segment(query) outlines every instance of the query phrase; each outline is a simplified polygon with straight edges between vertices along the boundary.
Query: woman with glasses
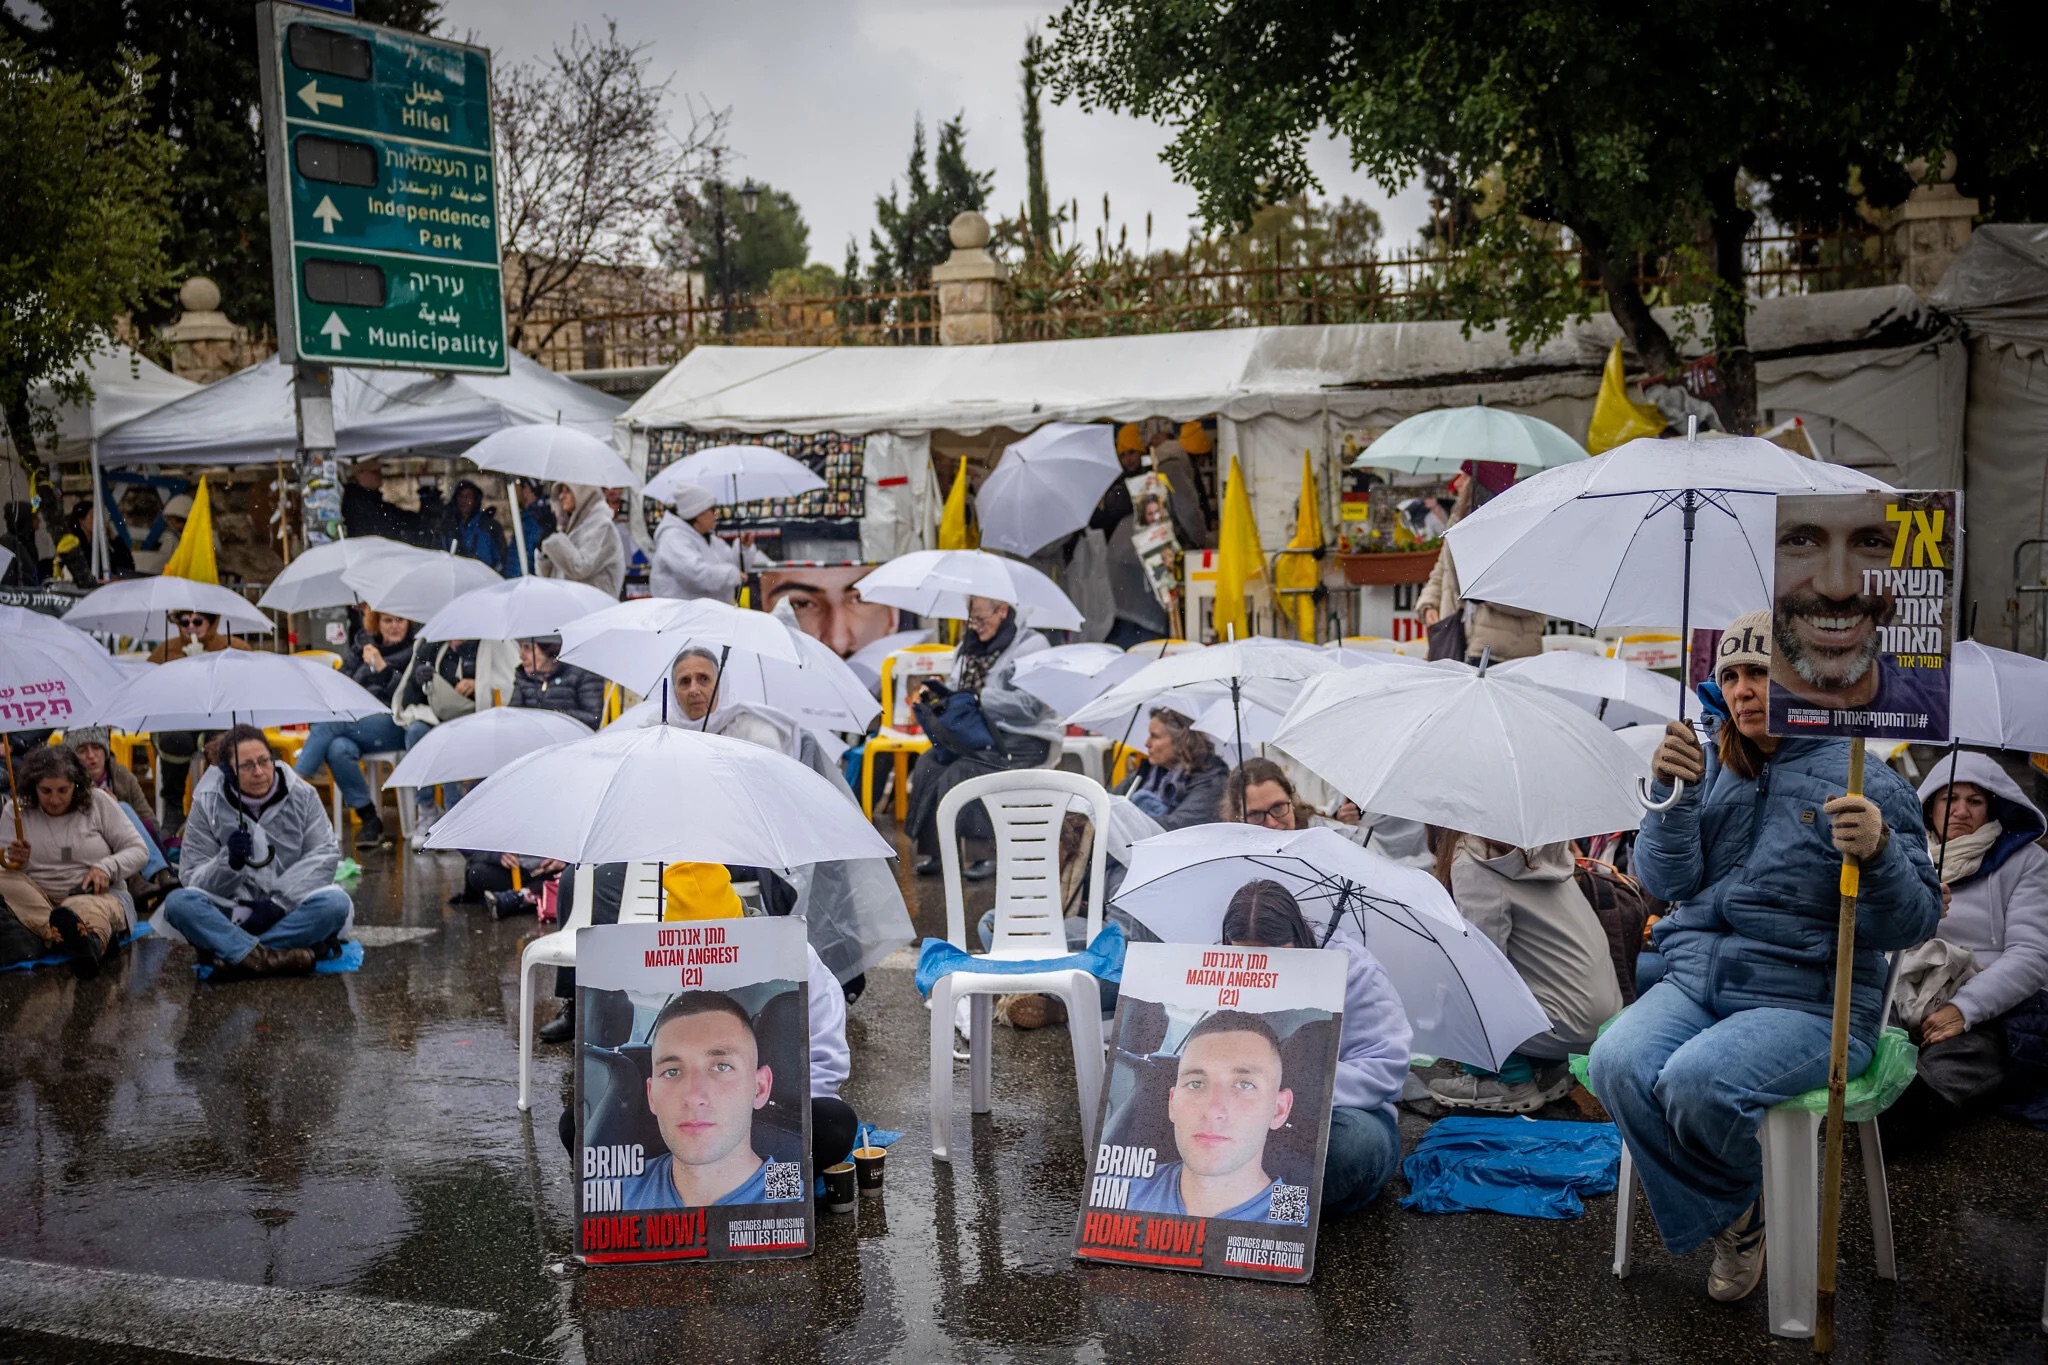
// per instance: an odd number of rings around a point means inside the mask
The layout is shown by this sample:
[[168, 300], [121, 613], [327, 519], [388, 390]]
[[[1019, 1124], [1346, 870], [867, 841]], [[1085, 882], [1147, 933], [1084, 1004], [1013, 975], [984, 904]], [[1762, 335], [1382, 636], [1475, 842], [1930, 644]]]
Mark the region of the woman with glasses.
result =
[[[314, 724], [294, 766], [298, 777], [311, 781], [325, 764], [346, 806], [359, 818], [356, 849], [373, 849], [385, 843], [385, 831], [375, 795], [371, 793], [359, 762], [363, 753], [397, 752], [405, 748], [406, 732], [390, 712], [351, 721], [321, 722]], [[344, 659], [343, 672], [388, 706], [411, 666], [415, 643], [416, 623], [390, 614], [380, 614], [369, 628], [358, 634]]]
[[[190, 767], [209, 736], [203, 732], [159, 732], [151, 736], [159, 767], [159, 797], [165, 813], [159, 832], [165, 841], [176, 838], [182, 825]], [[250, 649], [249, 643], [220, 630], [218, 615], [195, 611], [172, 613], [168, 619], [175, 632], [149, 653], [147, 661], [158, 664], [230, 648]]]
[[214, 968], [213, 980], [312, 974], [319, 958], [336, 955], [353, 912], [350, 897], [333, 882], [341, 848], [319, 795], [295, 771], [278, 764], [261, 729], [239, 724], [222, 736], [218, 761], [197, 783], [180, 872], [185, 886], [167, 896], [157, 922], [188, 941]]
[[1229, 772], [1208, 736], [1193, 728], [1191, 718], [1165, 707], [1155, 708], [1149, 716], [1144, 761], [1117, 791], [1168, 831], [1217, 820]]
[[[919, 852], [917, 874], [931, 877], [940, 871], [937, 809], [946, 792], [968, 779], [994, 772], [1041, 766], [1064, 728], [1043, 702], [1014, 684], [1017, 661], [1049, 646], [1041, 633], [1018, 625], [1012, 604], [972, 596], [967, 603], [967, 626], [946, 683], [926, 683], [913, 699], [934, 738], [934, 748], [920, 756], [913, 768], [906, 824]], [[980, 802], [963, 809], [956, 830], [964, 838], [992, 840], [994, 831]], [[995, 875], [992, 859], [973, 859], [962, 872], [967, 880], [982, 880]], [[949, 700], [964, 693], [977, 704]]]
[[1280, 832], [1322, 827], [1335, 829], [1370, 850], [1401, 864], [1433, 870], [1436, 858], [1429, 846], [1426, 826], [1417, 821], [1362, 812], [1349, 798], [1340, 802], [1331, 816], [1319, 814], [1298, 796], [1294, 782], [1277, 762], [1253, 757], [1232, 771], [1226, 784], [1221, 817], [1224, 821], [1260, 825]]

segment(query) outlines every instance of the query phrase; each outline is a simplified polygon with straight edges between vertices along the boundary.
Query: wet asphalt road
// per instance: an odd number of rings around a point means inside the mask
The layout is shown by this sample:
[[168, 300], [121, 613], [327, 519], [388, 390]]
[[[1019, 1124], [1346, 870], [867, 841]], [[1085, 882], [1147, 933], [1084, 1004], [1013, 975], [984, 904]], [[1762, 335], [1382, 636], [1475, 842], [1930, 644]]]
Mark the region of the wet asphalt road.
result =
[[[93, 983], [53, 970], [0, 975], [0, 1334], [0, 1361], [250, 1360], [695, 1362], [1152, 1360], [1655, 1361], [1803, 1359], [1808, 1346], [1767, 1336], [1762, 1293], [1729, 1308], [1704, 1297], [1705, 1252], [1673, 1261], [1639, 1218], [1635, 1275], [1611, 1277], [1612, 1198], [1572, 1222], [1405, 1213], [1390, 1198], [1322, 1230], [1315, 1282], [1304, 1290], [1073, 1263], [1067, 1251], [1084, 1172], [1065, 1032], [998, 1032], [994, 1112], [970, 1119], [960, 1078], [953, 1165], [932, 1162], [926, 1124], [926, 1024], [905, 961], [876, 971], [849, 1021], [855, 1072], [845, 1094], [869, 1121], [906, 1132], [889, 1156], [889, 1192], [851, 1218], [824, 1216], [815, 1257], [758, 1266], [582, 1270], [569, 1265], [572, 1181], [554, 1124], [567, 1089], [567, 1048], [541, 1049], [532, 1121], [516, 1112], [516, 957], [533, 921], [494, 924], [477, 909], [444, 905], [460, 878], [457, 859], [375, 854], [356, 896], [368, 949], [360, 974], [210, 987], [193, 979], [189, 952], [146, 940]], [[1989, 1119], [1934, 1156], [1890, 1163], [1901, 1281], [1875, 1281], [1858, 1162], [1849, 1159], [1837, 1359], [2040, 1362], [2048, 1353], [2040, 1322], [2048, 1232], [2048, 1134]], [[943, 929], [937, 883], [925, 881], [919, 931]], [[1411, 1114], [1402, 1123], [1410, 1147], [1427, 1125]]]

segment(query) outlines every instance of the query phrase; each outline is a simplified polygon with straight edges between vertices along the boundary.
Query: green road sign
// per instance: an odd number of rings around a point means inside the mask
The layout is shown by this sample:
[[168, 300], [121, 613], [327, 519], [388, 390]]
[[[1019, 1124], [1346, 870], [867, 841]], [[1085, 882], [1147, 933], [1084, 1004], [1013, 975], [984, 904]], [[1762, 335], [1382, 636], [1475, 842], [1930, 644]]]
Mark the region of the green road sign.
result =
[[264, 119], [271, 205], [279, 336], [284, 359], [331, 364], [496, 372], [507, 369], [491, 121], [489, 60], [484, 50], [277, 3], [259, 5]]

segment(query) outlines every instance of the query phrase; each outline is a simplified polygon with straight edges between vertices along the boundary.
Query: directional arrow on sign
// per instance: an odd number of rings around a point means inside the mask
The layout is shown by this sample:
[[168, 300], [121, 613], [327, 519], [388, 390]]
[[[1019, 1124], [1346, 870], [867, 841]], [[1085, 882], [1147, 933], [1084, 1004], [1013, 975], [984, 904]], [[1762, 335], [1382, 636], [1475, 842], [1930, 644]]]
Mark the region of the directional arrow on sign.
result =
[[341, 349], [343, 339], [352, 334], [336, 313], [330, 311], [330, 316], [320, 329], [320, 333], [328, 338], [332, 349], [337, 351]]
[[323, 106], [340, 109], [345, 101], [341, 95], [323, 92], [318, 89], [317, 80], [310, 80], [297, 93], [317, 117]]
[[311, 215], [321, 221], [324, 232], [331, 235], [334, 231], [336, 222], [340, 221], [343, 216], [335, 206], [330, 196], [323, 196]]

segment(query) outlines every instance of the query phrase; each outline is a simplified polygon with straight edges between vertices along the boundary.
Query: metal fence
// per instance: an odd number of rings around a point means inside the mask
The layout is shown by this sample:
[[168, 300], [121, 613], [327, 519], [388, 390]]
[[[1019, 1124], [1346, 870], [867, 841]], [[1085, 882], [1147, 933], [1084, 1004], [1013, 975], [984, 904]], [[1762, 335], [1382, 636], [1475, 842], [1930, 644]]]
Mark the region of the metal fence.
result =
[[[1447, 283], [1457, 258], [1440, 253], [1398, 251], [1366, 260], [1170, 269], [1171, 258], [1084, 261], [1057, 275], [1025, 266], [1013, 278], [1004, 328], [1008, 340], [1035, 340], [1245, 327], [1440, 320], [1455, 319]], [[938, 342], [936, 294], [927, 288], [839, 295], [737, 298], [729, 310], [715, 300], [692, 299], [643, 310], [529, 320], [527, 353], [556, 370], [596, 370], [673, 364], [696, 345], [929, 345]], [[1886, 234], [1876, 229], [1818, 230], [1795, 224], [1753, 234], [1744, 248], [1751, 296], [1780, 297], [1891, 283], [1897, 276]], [[1711, 281], [1677, 258], [1638, 263], [1638, 281], [1653, 304], [1705, 299]], [[1591, 310], [1600, 310], [1598, 275], [1574, 248], [1560, 249], [1559, 264], [1581, 281]]]

